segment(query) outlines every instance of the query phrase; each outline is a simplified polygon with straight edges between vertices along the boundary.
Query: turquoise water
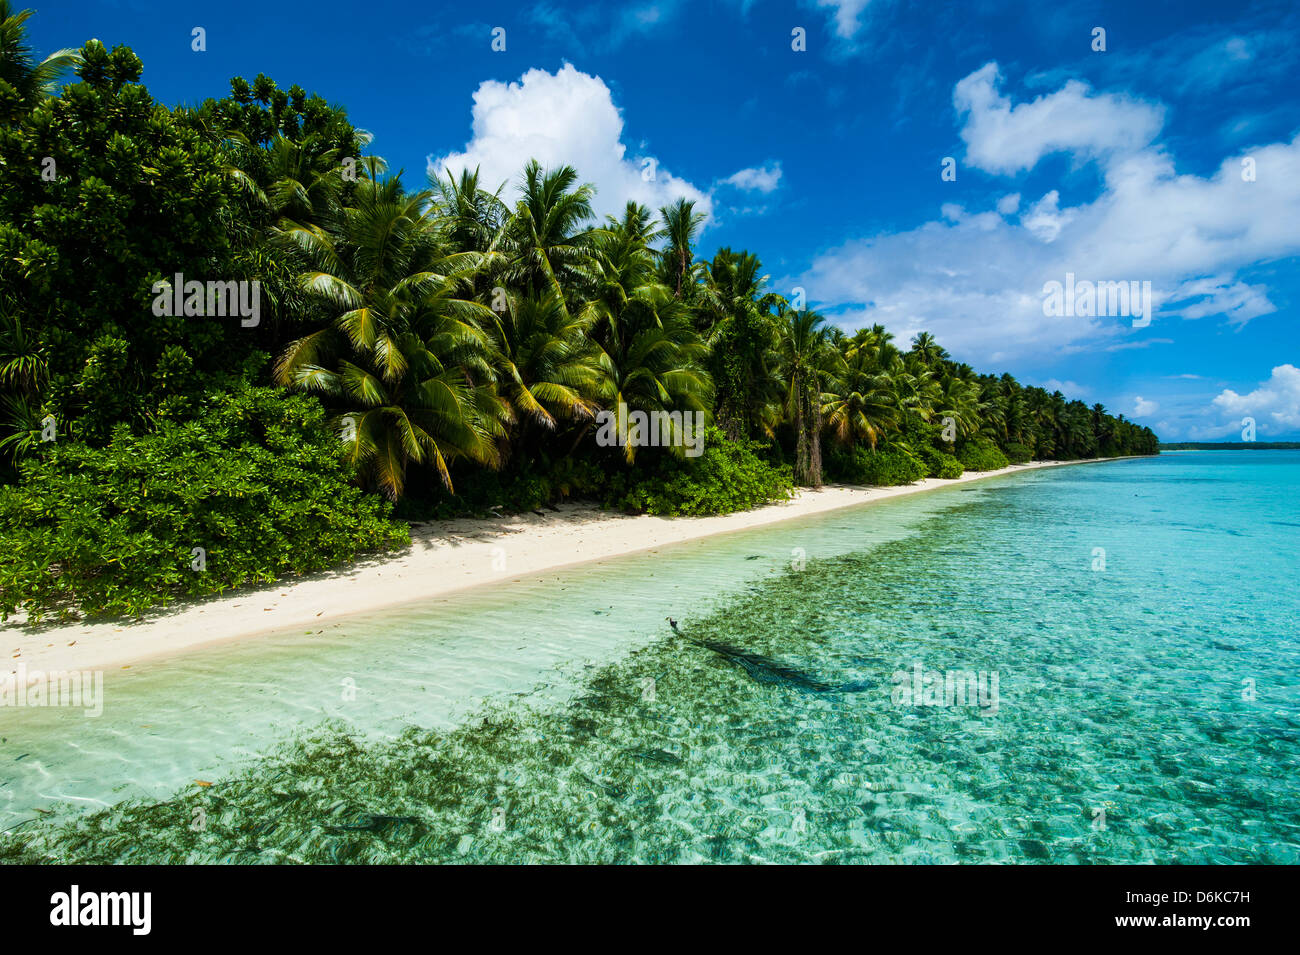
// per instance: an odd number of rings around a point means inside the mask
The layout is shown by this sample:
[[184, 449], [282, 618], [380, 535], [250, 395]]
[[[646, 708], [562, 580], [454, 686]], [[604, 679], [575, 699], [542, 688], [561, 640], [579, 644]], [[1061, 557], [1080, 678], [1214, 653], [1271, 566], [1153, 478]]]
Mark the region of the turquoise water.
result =
[[[102, 861], [1099, 862], [1300, 862], [1300, 648], [1295, 570], [1300, 563], [1300, 452], [1188, 452], [1021, 474], [546, 575], [303, 634], [211, 650], [111, 679], [100, 719], [65, 710], [0, 711], [0, 829], [0, 858]], [[980, 693], [918, 705], [900, 695], [920, 674], [973, 675]], [[684, 637], [667, 630], [664, 615], [677, 617]]]

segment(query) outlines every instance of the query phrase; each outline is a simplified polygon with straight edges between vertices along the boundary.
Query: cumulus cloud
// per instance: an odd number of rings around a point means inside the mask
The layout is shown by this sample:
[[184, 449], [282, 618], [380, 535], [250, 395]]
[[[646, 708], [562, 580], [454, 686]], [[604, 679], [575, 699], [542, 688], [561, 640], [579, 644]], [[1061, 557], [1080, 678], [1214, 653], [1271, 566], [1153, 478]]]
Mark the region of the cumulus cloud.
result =
[[830, 10], [836, 35], [843, 39], [851, 39], [861, 27], [861, 16], [869, 4], [871, 0], [816, 0], [816, 7]]
[[1159, 405], [1156, 401], [1144, 399], [1142, 396], [1136, 396], [1134, 409], [1132, 413], [1134, 417], [1145, 417], [1153, 414], [1159, 409]]
[[1283, 364], [1273, 368], [1269, 379], [1254, 390], [1243, 395], [1227, 388], [1213, 399], [1212, 406], [1219, 412], [1237, 419], [1247, 416], [1255, 418], [1262, 431], [1265, 420], [1277, 426], [1278, 430], [1300, 428], [1300, 370], [1290, 364]]
[[593, 206], [599, 215], [619, 213], [629, 199], [656, 209], [680, 197], [697, 201], [697, 210], [711, 215], [713, 206], [709, 192], [670, 172], [656, 157], [631, 150], [623, 143], [624, 121], [607, 85], [600, 77], [587, 74], [567, 64], [554, 73], [532, 68], [517, 82], [484, 81], [473, 95], [471, 139], [463, 150], [428, 160], [429, 170], [444, 176], [444, 170], [480, 169], [483, 183], [491, 188], [508, 183], [503, 195], [512, 201], [518, 194], [518, 176], [526, 159], [535, 158], [547, 168], [565, 164], [575, 166], [582, 180], [596, 185], [597, 193]]
[[953, 103], [965, 123], [960, 134], [967, 147], [967, 161], [976, 167], [996, 174], [1012, 174], [1032, 168], [1046, 154], [1065, 151], [1080, 157], [1093, 158], [1138, 150], [1152, 142], [1163, 124], [1163, 109], [1138, 100], [1113, 94], [1094, 94], [1087, 84], [1071, 79], [1058, 91], [1013, 106], [1010, 98], [999, 91], [1003, 79], [996, 63], [992, 61], [955, 84]]
[[779, 161], [766, 164], [761, 167], [753, 167], [742, 169], [723, 180], [723, 183], [745, 191], [755, 191], [765, 194], [770, 193], [776, 189], [782, 177], [782, 169]]
[[[1251, 150], [1257, 174], [1254, 181], [1243, 181], [1241, 156], [1227, 157], [1213, 173], [1203, 176], [1179, 172], [1172, 157], [1159, 147], [1144, 145], [1147, 134], [1119, 136], [1097, 122], [1094, 142], [1083, 138], [1083, 125], [1040, 134], [1023, 155], [997, 152], [998, 137], [982, 132], [970, 140], [991, 167], [1031, 165], [1050, 143], [1072, 143], [1082, 157], [1099, 157], [1102, 184], [1094, 199], [1064, 209], [1055, 190], [1025, 203], [1005, 195], [984, 211], [945, 202], [937, 219], [907, 230], [851, 239], [821, 252], [803, 274], [790, 277], [789, 284], [805, 287], [812, 301], [844, 326], [881, 322], [902, 339], [923, 330], [932, 332], [954, 353], [975, 364], [1060, 355], [1071, 351], [1128, 348], [1169, 341], [1172, 321], [1221, 316], [1236, 326], [1275, 310], [1267, 287], [1244, 273], [1261, 265], [1300, 255], [1300, 137]], [[1112, 317], [1045, 318], [1042, 308], [1044, 282], [1063, 282], [1067, 272], [1089, 281], [1150, 281], [1156, 310], [1149, 328], [1134, 327], [1132, 319]], [[990, 88], [988, 66], [959, 83], [973, 112], [998, 113], [1000, 94], [980, 101], [974, 90]], [[1034, 102], [1058, 103], [1071, 84]], [[1124, 144], [1143, 143], [1135, 152], [1116, 147]]]
[[1003, 215], [1013, 215], [1019, 210], [1021, 198], [1020, 193], [1013, 193], [1001, 197], [998, 201], [996, 207], [998, 212]]
[[[1223, 315], [1231, 324], [1243, 325], [1252, 318], [1276, 311], [1276, 306], [1268, 299], [1266, 286], [1235, 282], [1225, 276], [1214, 276], [1185, 282], [1170, 294], [1171, 312], [1186, 318], [1198, 318], [1210, 315]], [[1179, 306], [1178, 302], [1184, 300], [1191, 301], [1186, 307]]]
[[[1055, 241], [1064, 227], [1075, 215], [1069, 210], [1063, 211], [1059, 209], [1059, 192], [1052, 190], [1039, 199], [1021, 218], [1021, 222], [1027, 230], [1041, 241], [1047, 243]], [[999, 212], [1003, 205], [999, 200]]]

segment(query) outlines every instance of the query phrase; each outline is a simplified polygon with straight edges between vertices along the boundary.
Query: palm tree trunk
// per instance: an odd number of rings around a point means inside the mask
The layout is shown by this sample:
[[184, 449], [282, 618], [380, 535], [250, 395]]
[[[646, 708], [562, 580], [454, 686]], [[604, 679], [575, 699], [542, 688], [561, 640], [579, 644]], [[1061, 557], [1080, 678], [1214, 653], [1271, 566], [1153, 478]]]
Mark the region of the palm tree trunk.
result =
[[794, 475], [796, 484], [805, 485], [809, 483], [810, 466], [804, 389], [800, 374], [796, 368], [791, 377], [791, 389], [794, 408], [794, 426], [796, 434], [796, 449]]
[[819, 487], [823, 484], [821, 442], [821, 433], [823, 425], [821, 409], [820, 387], [812, 389], [810, 397], [812, 425], [811, 434], [810, 465], [810, 479], [813, 487]]
[[591, 421], [586, 421], [578, 432], [578, 434], [566, 453], [566, 457], [571, 457], [574, 453], [583, 439], [587, 434], [591, 427]]

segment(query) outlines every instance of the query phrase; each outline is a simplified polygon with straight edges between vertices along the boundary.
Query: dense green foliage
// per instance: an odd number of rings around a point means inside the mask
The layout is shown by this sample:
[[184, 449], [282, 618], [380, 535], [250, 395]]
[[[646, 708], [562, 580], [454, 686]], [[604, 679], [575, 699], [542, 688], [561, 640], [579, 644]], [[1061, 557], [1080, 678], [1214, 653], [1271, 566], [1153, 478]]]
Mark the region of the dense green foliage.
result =
[[172, 596], [218, 593], [244, 583], [270, 581], [285, 573], [327, 569], [366, 551], [397, 545], [408, 540], [405, 527], [389, 519], [391, 504], [348, 483], [351, 473], [318, 403], [302, 397], [285, 398], [270, 388], [247, 388], [237, 393], [213, 393], [205, 398], [206, 410], [196, 420], [160, 422], [158, 429], [139, 435], [120, 425], [104, 448], [67, 443], [24, 461], [22, 484], [0, 488], [0, 526], [4, 526], [6, 546], [0, 554], [0, 611], [5, 617], [22, 607], [33, 620], [50, 611], [64, 617], [73, 612], [132, 614]]
[[670, 516], [722, 514], [746, 509], [789, 496], [792, 486], [789, 466], [772, 466], [760, 457], [760, 448], [756, 442], [726, 440], [721, 431], [715, 428], [706, 432], [705, 452], [698, 458], [661, 457], [657, 466], [629, 481], [621, 476], [612, 481], [608, 497], [609, 503], [627, 510]]
[[900, 444], [893, 447], [873, 449], [855, 446], [845, 449], [837, 449], [830, 455], [828, 471], [838, 480], [844, 483], [878, 486], [891, 486], [909, 484], [927, 476], [927, 467], [917, 454], [904, 445]]
[[977, 436], [957, 446], [956, 456], [963, 469], [973, 471], [992, 471], [1007, 467], [1009, 463], [1007, 455], [986, 437]]
[[[93, 42], [39, 61], [22, 43], [24, 18], [0, 1], [0, 446], [3, 606], [39, 613], [135, 612], [154, 601], [319, 568], [402, 540], [381, 499], [409, 519], [537, 508], [577, 496], [634, 511], [668, 514], [718, 513], [753, 506], [823, 482], [823, 454], [833, 479], [882, 485], [1017, 460], [1155, 453], [1156, 436], [1119, 416], [956, 363], [924, 332], [904, 351], [880, 325], [849, 335], [771, 290], [757, 254], [725, 248], [698, 258], [695, 246], [704, 218], [687, 199], [654, 211], [635, 203], [599, 222], [578, 170], [527, 162], [515, 184], [481, 183], [476, 172], [430, 176], [426, 189], [413, 190], [374, 156], [343, 110], [295, 86], [283, 90], [267, 77], [232, 80], [230, 95], [192, 108], [157, 105], [139, 81], [143, 65], [131, 50]], [[166, 306], [175, 278], [253, 288], [258, 315]], [[636, 413], [698, 413], [709, 428], [702, 457], [686, 457], [689, 434], [674, 424], [666, 446], [629, 440]], [[191, 547], [208, 547], [207, 574], [189, 571]], [[617, 440], [603, 440], [600, 416], [613, 413]]]
[[1010, 464], [1024, 464], [1030, 462], [1033, 458], [1033, 448], [1025, 444], [1017, 442], [1009, 442], [1002, 448]]
[[933, 440], [917, 440], [912, 434], [907, 437], [907, 446], [914, 451], [924, 466], [926, 476], [948, 479], [960, 477], [964, 470], [963, 464], [951, 453], [938, 447]]

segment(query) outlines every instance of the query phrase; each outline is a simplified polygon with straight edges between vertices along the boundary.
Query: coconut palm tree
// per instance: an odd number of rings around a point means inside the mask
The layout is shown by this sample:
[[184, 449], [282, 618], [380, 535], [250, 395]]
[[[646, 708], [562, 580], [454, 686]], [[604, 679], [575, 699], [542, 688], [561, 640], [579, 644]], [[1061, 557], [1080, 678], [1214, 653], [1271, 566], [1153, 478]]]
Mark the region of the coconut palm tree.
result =
[[664, 233], [659, 227], [652, 212], [645, 206], [630, 200], [626, 203], [622, 219], [611, 216], [606, 216], [606, 231], [611, 233], [618, 232], [629, 242], [645, 248], [663, 237]]
[[679, 197], [675, 202], [660, 209], [663, 224], [663, 231], [668, 240], [662, 255], [662, 265], [675, 296], [680, 299], [686, 296], [688, 288], [692, 283], [693, 249], [696, 234], [707, 218], [705, 214], [695, 212], [695, 201]]
[[44, 97], [57, 95], [61, 80], [81, 63], [81, 55], [74, 49], [61, 49], [36, 62], [35, 55], [26, 41], [26, 21], [35, 13], [31, 9], [15, 12], [10, 0], [0, 0], [0, 82], [7, 83], [16, 93], [23, 107], [30, 108]]
[[430, 172], [428, 176], [433, 198], [434, 213], [442, 222], [449, 241], [457, 251], [491, 252], [499, 247], [510, 216], [509, 208], [500, 198], [504, 183], [493, 192], [487, 191], [481, 184], [479, 168], [462, 170], [458, 178], [448, 169], [445, 178]]
[[770, 312], [778, 297], [763, 293], [769, 277], [763, 274], [760, 260], [752, 253], [721, 248], [703, 269], [703, 282], [696, 295], [696, 322], [710, 350], [709, 366], [716, 391], [716, 413], [722, 427], [731, 438], [746, 438], [763, 434], [769, 435], [781, 416], [785, 390], [780, 378], [780, 358], [777, 347], [780, 322]]
[[338, 208], [344, 185], [341, 162], [344, 157], [340, 149], [328, 146], [322, 137], [312, 133], [298, 140], [278, 133], [264, 152], [264, 174], [268, 184], [259, 192], [274, 222], [288, 221], [297, 225], [322, 224], [330, 221]]
[[708, 351], [693, 328], [689, 312], [664, 285], [653, 283], [638, 288], [630, 298], [616, 334], [597, 360], [599, 371], [595, 392], [605, 408], [614, 412], [618, 438], [628, 464], [635, 459], [636, 447], [627, 439], [631, 424], [621, 411], [708, 412], [713, 385], [702, 363]]
[[900, 408], [906, 413], [923, 422], [930, 422], [941, 393], [935, 373], [918, 352], [910, 351], [896, 359], [890, 370]]
[[[594, 320], [593, 330], [596, 341], [605, 349], [619, 349], [624, 313], [633, 308], [641, 291], [658, 287], [655, 272], [655, 255], [648, 243], [657, 233], [648, 222], [648, 210], [629, 202], [623, 222], [611, 219], [607, 228], [593, 238], [588, 282], [583, 290], [585, 301], [583, 307]], [[654, 309], [654, 304], [643, 304], [639, 307]]]
[[568, 165], [545, 171], [538, 162], [530, 159], [524, 169], [520, 182], [522, 195], [510, 221], [507, 238], [509, 265], [503, 274], [508, 288], [531, 294], [556, 293], [569, 296], [592, 281], [591, 264], [593, 245], [601, 231], [585, 227], [593, 216], [591, 203], [595, 188], [588, 184], [579, 185], [577, 172]]
[[957, 439], [970, 437], [978, 433], [981, 425], [979, 414], [979, 400], [978, 387], [960, 375], [953, 373], [941, 377], [939, 381], [939, 391], [934, 415], [939, 418], [951, 420]]
[[920, 332], [912, 339], [911, 352], [919, 357], [927, 366], [934, 367], [949, 358], [948, 354], [938, 343], [934, 336], [928, 332]]
[[547, 430], [554, 430], [560, 420], [591, 420], [597, 408], [593, 398], [599, 378], [598, 359], [600, 353], [588, 336], [592, 322], [591, 316], [573, 318], [561, 297], [553, 293], [540, 297], [516, 297], [508, 299], [506, 311], [485, 324], [493, 347], [493, 362], [496, 367], [499, 392], [512, 406], [519, 421], [530, 421]]
[[483, 305], [456, 297], [452, 290], [483, 261], [477, 253], [446, 253], [429, 218], [427, 193], [404, 194], [399, 176], [377, 182], [374, 164], [356, 190], [356, 206], [344, 209], [336, 232], [297, 224], [281, 230], [282, 239], [298, 248], [315, 267], [302, 276], [303, 287], [331, 308], [333, 323], [291, 343], [277, 362], [276, 377], [284, 386], [320, 394], [338, 411], [352, 461], [392, 500], [402, 495], [409, 463], [430, 465], [451, 491], [450, 462], [463, 457], [494, 467], [501, 461], [497, 440], [504, 437], [511, 415], [510, 407], [496, 392], [488, 339], [480, 323], [493, 317]]
[[885, 434], [896, 427], [901, 417], [893, 382], [888, 373], [880, 369], [877, 360], [877, 351], [869, 347], [850, 344], [846, 355], [842, 358], [823, 409], [827, 426], [842, 444], [863, 440], [873, 449]]
[[789, 310], [782, 301], [778, 306], [778, 314], [782, 320], [779, 350], [782, 361], [782, 376], [787, 386], [785, 411], [796, 433], [794, 476], [796, 483], [817, 487], [822, 483], [821, 440], [824, 387], [830, 376], [836, 354], [830, 344], [824, 318], [812, 310]]

